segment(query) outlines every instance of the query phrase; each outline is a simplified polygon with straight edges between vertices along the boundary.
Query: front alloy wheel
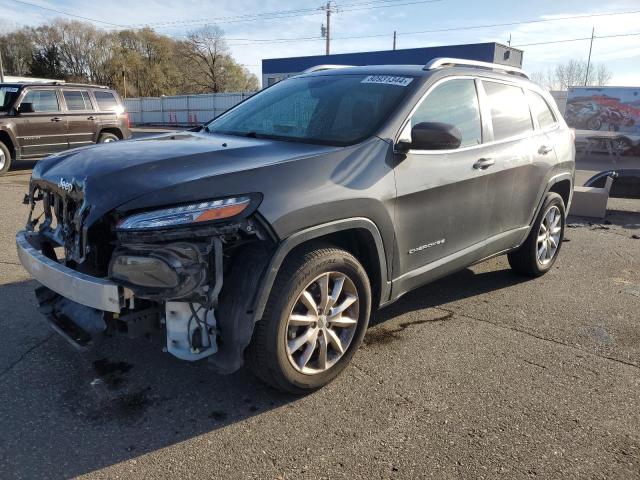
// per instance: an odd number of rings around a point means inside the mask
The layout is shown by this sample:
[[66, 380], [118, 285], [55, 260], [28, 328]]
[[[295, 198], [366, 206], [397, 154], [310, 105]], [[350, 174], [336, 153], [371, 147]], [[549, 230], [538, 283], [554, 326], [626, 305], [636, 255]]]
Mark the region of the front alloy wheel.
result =
[[327, 370], [337, 363], [351, 344], [358, 322], [359, 312], [358, 294], [354, 284], [347, 276], [339, 272], [327, 272], [314, 279], [300, 294], [289, 316], [286, 330], [287, 352], [289, 360], [295, 369], [304, 374], [316, 374]]
[[291, 253], [281, 268], [275, 281], [262, 319], [256, 323], [252, 341], [246, 352], [246, 358], [250, 367], [259, 378], [272, 386], [291, 393], [302, 394], [324, 386], [340, 374], [349, 362], [360, 344], [367, 328], [371, 307], [371, 288], [366, 272], [357, 259], [349, 252], [335, 248], [309, 248]]
[[6, 172], [10, 170], [11, 164], [11, 155], [8, 148], [0, 141], [0, 176]]

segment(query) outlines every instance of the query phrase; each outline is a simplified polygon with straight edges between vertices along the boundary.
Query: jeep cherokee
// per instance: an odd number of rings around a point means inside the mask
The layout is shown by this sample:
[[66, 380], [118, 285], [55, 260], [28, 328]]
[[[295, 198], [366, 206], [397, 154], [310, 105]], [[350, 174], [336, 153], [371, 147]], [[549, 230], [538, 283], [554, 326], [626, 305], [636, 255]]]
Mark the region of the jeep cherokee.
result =
[[423, 66], [319, 67], [271, 86], [196, 130], [58, 153], [35, 166], [25, 201], [32, 208], [25, 230], [16, 235], [21, 264], [42, 284], [36, 291], [41, 310], [52, 327], [78, 348], [87, 348], [105, 332], [126, 332], [130, 337], [159, 330], [166, 338], [166, 351], [181, 359], [193, 361], [207, 357], [219, 372], [234, 372], [246, 361], [259, 378], [281, 389], [299, 394], [325, 385], [345, 368], [363, 339], [372, 309], [390, 304], [410, 290], [490, 257], [506, 253], [514, 271], [536, 277], [550, 270], [559, 254], [574, 181], [574, 140], [551, 97], [516, 68], [456, 59], [437, 59]]
[[106, 87], [60, 82], [34, 82], [30, 83], [0, 83], [0, 175], [8, 171], [13, 161], [22, 159], [33, 160], [66, 150], [96, 143], [104, 143], [131, 138], [127, 115], [118, 94]]

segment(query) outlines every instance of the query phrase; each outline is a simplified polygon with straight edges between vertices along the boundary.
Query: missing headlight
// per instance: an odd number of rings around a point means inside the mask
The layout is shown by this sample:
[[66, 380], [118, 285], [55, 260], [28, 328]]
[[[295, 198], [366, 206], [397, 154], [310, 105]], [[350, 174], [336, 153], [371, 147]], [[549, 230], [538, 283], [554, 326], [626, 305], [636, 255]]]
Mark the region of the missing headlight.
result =
[[209, 247], [202, 245], [185, 242], [177, 242], [163, 245], [144, 244], [120, 246], [114, 251], [109, 268], [109, 277], [119, 283], [132, 289], [137, 297], [152, 299], [183, 299], [197, 294], [199, 289], [207, 283], [210, 268], [207, 258], [210, 252]]

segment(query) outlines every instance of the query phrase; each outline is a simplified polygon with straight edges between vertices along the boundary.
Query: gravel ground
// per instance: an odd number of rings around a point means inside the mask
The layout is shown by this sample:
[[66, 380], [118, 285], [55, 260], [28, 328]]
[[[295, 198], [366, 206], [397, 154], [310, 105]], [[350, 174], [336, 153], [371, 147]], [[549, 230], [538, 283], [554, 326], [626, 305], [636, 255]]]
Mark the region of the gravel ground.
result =
[[612, 201], [607, 221], [598, 224], [571, 217], [560, 257], [551, 273], [533, 281], [511, 274], [504, 257], [485, 262], [409, 294], [374, 316], [363, 346], [346, 372], [328, 387], [302, 398], [280, 394], [257, 382], [246, 370], [230, 376], [216, 376], [205, 364], [187, 364], [161, 352], [160, 339], [108, 339], [94, 352], [80, 355], [46, 327], [36, 310], [32, 281], [18, 263], [13, 238], [28, 214], [20, 202], [29, 179], [27, 166], [0, 179], [0, 329], [0, 477], [5, 478], [274, 478], [626, 478], [640, 478], [640, 238], [640, 201]]

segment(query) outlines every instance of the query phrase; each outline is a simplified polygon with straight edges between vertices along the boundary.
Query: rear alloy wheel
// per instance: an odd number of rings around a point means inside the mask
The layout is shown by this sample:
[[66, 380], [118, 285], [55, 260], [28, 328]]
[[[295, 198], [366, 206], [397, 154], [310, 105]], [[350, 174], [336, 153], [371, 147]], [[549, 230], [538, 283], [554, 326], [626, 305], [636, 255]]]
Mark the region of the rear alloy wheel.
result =
[[561, 220], [562, 214], [557, 206], [551, 206], [543, 218], [539, 228], [537, 240], [537, 259], [541, 266], [545, 266], [554, 259], [559, 247], [562, 229]]
[[294, 253], [285, 261], [275, 281], [262, 319], [256, 324], [252, 341], [247, 351], [247, 360], [254, 373], [262, 380], [277, 388], [291, 393], [302, 394], [324, 386], [336, 377], [348, 364], [361, 342], [367, 328], [371, 306], [371, 292], [368, 278], [364, 269], [355, 257], [346, 251], [334, 248], [322, 248]]
[[97, 143], [101, 144], [105, 143], [109, 143], [119, 141], [119, 139], [116, 135], [109, 133], [101, 133], [99, 137]]
[[525, 242], [515, 251], [508, 254], [509, 263], [513, 270], [529, 276], [540, 276], [550, 270], [558, 256], [562, 243], [565, 224], [565, 209], [562, 197], [556, 193], [551, 192], [547, 194], [542, 208], [535, 221]]
[[11, 164], [11, 155], [8, 149], [4, 144], [5, 143], [0, 142], [0, 175], [1, 175], [9, 171]]

